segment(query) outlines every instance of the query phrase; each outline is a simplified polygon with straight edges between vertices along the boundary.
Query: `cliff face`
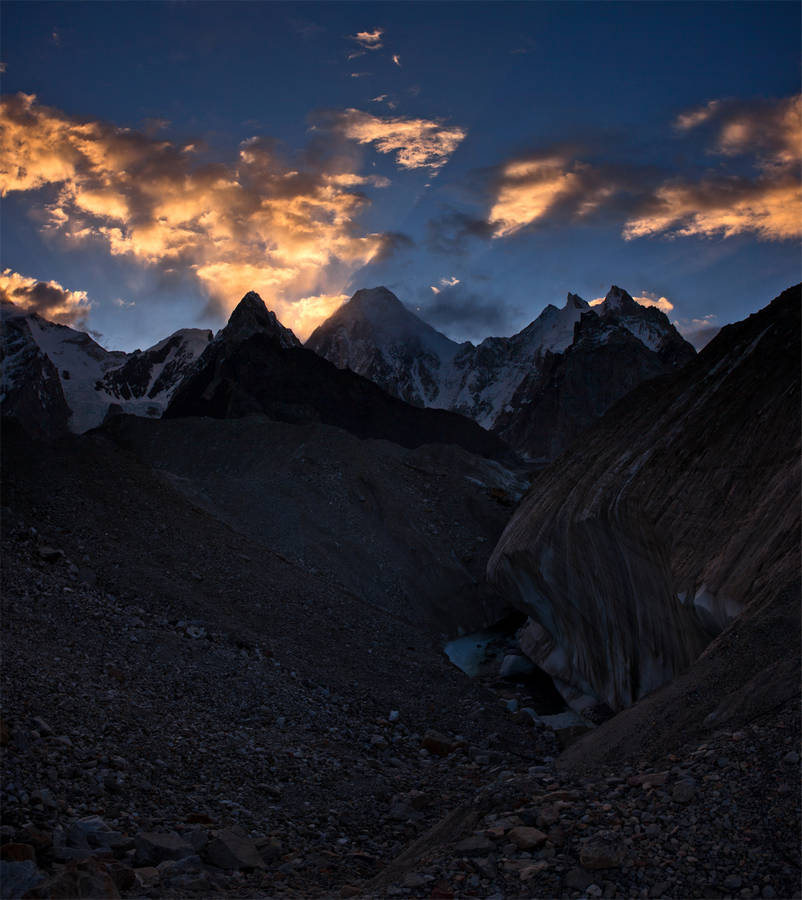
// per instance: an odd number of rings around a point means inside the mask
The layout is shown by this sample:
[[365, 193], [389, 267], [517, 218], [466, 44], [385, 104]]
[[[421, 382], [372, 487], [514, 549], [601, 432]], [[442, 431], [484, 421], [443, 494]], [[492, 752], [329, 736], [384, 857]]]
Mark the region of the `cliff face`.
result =
[[624, 708], [689, 666], [708, 642], [756, 596], [785, 587], [798, 577], [800, 455], [800, 289], [797, 285], [745, 321], [727, 327], [681, 372], [643, 384], [619, 403], [540, 476], [506, 528], [488, 564], [489, 577], [532, 619], [522, 642], [532, 656], [580, 703], [602, 702], [615, 709]]

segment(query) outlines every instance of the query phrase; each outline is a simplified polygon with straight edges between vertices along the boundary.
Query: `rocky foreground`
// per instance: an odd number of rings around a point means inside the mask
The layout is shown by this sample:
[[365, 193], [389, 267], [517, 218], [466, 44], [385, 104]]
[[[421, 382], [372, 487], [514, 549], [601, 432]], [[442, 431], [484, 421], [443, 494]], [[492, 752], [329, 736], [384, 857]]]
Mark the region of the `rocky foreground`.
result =
[[[448, 663], [430, 632], [391, 610], [378, 608], [220, 522], [101, 436], [48, 452], [10, 439], [4, 451], [2, 639], [2, 897], [386, 897], [799, 897], [799, 697], [738, 715], [686, 743], [680, 731], [653, 746], [612, 739], [615, 718], [563, 754], [554, 733], [518, 708], [530, 702], [521, 686], [468, 679]], [[692, 691], [715, 693], [716, 685], [686, 684], [684, 703], [696, 703]], [[603, 762], [582, 747], [615, 749]], [[648, 715], [633, 727], [642, 734], [650, 729]]]

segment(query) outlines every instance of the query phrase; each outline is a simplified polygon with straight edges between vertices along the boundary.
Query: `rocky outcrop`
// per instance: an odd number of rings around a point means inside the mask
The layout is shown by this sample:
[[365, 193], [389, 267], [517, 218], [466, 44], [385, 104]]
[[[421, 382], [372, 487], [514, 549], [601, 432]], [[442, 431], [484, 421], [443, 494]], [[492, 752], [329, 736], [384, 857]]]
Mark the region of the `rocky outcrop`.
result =
[[778, 591], [798, 577], [800, 409], [800, 289], [796, 286], [741, 323], [725, 327], [694, 361], [675, 375], [646, 382], [619, 403], [537, 479], [507, 527], [489, 562], [489, 575], [532, 620], [523, 643], [538, 664], [587, 702], [602, 701], [618, 711], [686, 669], [712, 638], [769, 586]]
[[[207, 348], [176, 391], [165, 413], [165, 417], [206, 416], [217, 418], [237, 418], [260, 413], [280, 421], [295, 423], [316, 422], [340, 427], [362, 438], [383, 438], [410, 448], [429, 443], [456, 444], [484, 456], [502, 456], [510, 453], [503, 442], [468, 419], [444, 410], [419, 409], [388, 395], [371, 381], [347, 370], [341, 370], [315, 353], [287, 340], [287, 332], [267, 310], [258, 295], [249, 293], [233, 313], [229, 324]], [[261, 304], [258, 316], [253, 309]]]
[[577, 435], [603, 415], [610, 407], [642, 382], [666, 373], [672, 366], [612, 317], [602, 318], [591, 310], [583, 314], [575, 329], [574, 342], [562, 353], [546, 353], [524, 378], [507, 407], [498, 416], [494, 428], [511, 446], [522, 448], [532, 458], [545, 461], [555, 459]]

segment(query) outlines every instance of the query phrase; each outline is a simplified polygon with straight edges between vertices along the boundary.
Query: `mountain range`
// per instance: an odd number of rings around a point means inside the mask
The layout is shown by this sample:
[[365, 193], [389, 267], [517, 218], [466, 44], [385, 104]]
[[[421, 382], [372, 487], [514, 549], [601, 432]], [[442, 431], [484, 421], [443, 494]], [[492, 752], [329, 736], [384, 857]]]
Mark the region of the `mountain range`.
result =
[[449, 409], [469, 417], [501, 436], [517, 450], [539, 460], [554, 458], [579, 431], [640, 382], [680, 367], [695, 356], [694, 348], [682, 338], [662, 311], [638, 304], [627, 292], [614, 285], [602, 303], [592, 307], [576, 294], [569, 294], [562, 309], [550, 304], [530, 325], [511, 337], [489, 337], [476, 346], [470, 343], [458, 344], [427, 325], [384, 287], [359, 291], [310, 335], [306, 345], [335, 364], [366, 376], [392, 394], [416, 405]]
[[[308, 418], [346, 427], [362, 436], [392, 435], [403, 443], [433, 439], [453, 441], [480, 452], [500, 452], [499, 438], [532, 460], [546, 461], [557, 456], [578, 433], [641, 381], [669, 372], [693, 358], [694, 351], [659, 309], [639, 305], [628, 293], [614, 286], [602, 303], [593, 307], [572, 293], [561, 310], [551, 304], [522, 331], [510, 337], [490, 337], [478, 344], [457, 344], [421, 320], [384, 287], [359, 291], [312, 334], [304, 347], [252, 291], [243, 298], [221, 333], [185, 328], [143, 352], [106, 351], [88, 335], [3, 303], [3, 377], [0, 409], [28, 423], [37, 434], [52, 436], [66, 429], [80, 433], [100, 424], [112, 406], [119, 411], [146, 416], [201, 414], [221, 416], [259, 411], [288, 422]], [[497, 435], [484, 437], [466, 419]], [[410, 407], [430, 409], [428, 416], [413, 411]], [[204, 375], [196, 364], [203, 357]]]

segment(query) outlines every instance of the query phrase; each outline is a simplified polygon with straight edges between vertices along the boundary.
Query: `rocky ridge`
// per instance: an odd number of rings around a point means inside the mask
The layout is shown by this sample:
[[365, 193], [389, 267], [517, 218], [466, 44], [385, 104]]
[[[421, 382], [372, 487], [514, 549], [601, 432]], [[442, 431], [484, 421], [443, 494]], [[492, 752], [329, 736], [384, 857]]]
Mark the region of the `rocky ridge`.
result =
[[158, 417], [166, 406], [173, 390], [213, 336], [209, 330], [182, 329], [147, 350], [130, 353], [106, 350], [86, 333], [47, 320], [34, 313], [25, 312], [9, 301], [3, 299], [0, 326], [0, 363], [2, 367], [2, 382], [0, 394], [0, 415], [14, 417], [38, 437], [55, 437], [68, 429], [76, 433], [82, 433], [101, 424], [111, 405], [133, 414]]

